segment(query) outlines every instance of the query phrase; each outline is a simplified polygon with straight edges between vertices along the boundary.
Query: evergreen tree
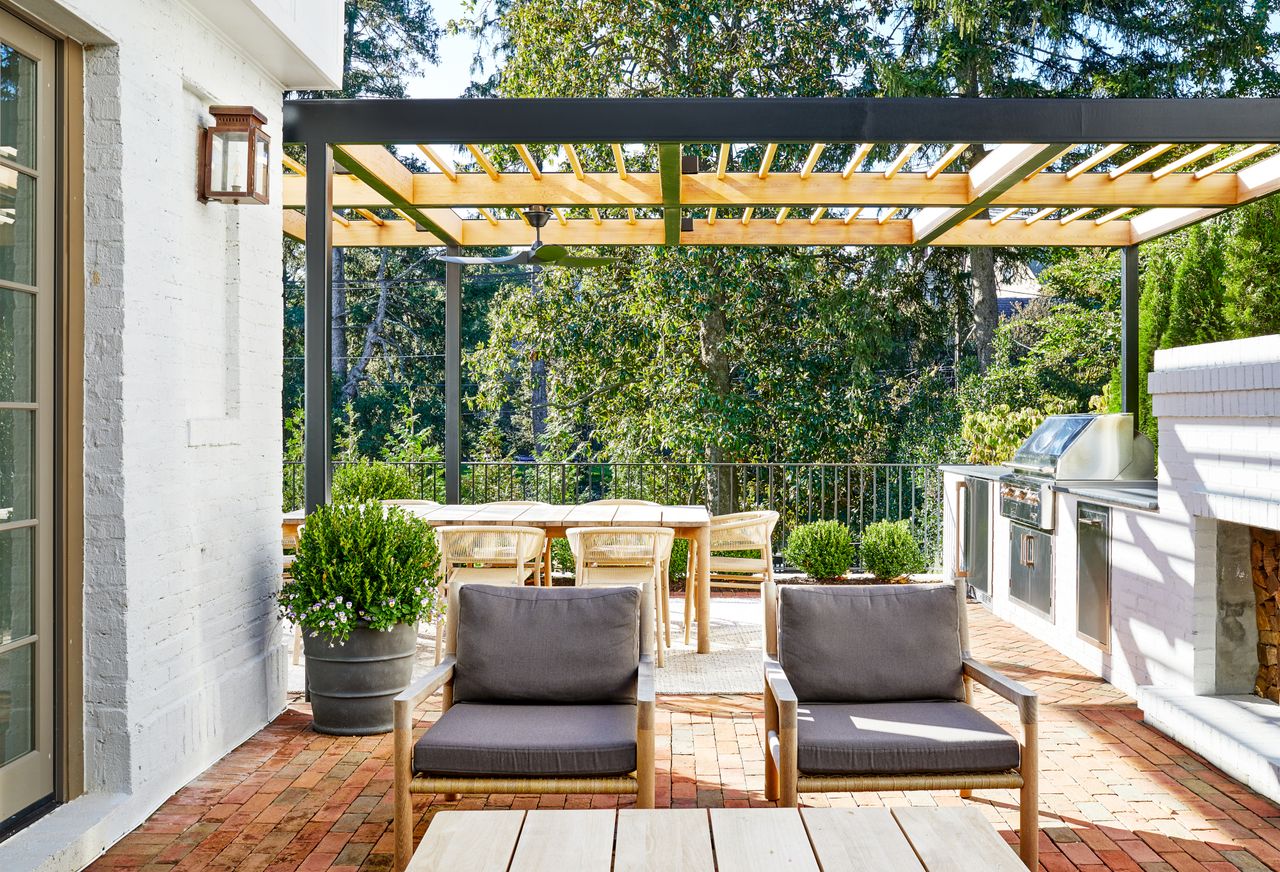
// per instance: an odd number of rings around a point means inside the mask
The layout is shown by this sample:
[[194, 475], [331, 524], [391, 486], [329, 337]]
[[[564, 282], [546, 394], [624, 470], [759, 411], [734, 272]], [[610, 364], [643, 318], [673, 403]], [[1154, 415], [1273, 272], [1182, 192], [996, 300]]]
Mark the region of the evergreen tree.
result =
[[1226, 290], [1225, 316], [1235, 336], [1244, 337], [1280, 333], [1280, 202], [1272, 197], [1244, 207], [1232, 214], [1232, 233], [1227, 237], [1225, 254], [1226, 268], [1224, 283]]
[[1158, 347], [1165, 348], [1219, 341], [1228, 335], [1223, 315], [1225, 289], [1223, 283], [1224, 262], [1220, 226], [1216, 224], [1201, 224], [1190, 228], [1180, 262], [1174, 275], [1169, 303], [1168, 323]]

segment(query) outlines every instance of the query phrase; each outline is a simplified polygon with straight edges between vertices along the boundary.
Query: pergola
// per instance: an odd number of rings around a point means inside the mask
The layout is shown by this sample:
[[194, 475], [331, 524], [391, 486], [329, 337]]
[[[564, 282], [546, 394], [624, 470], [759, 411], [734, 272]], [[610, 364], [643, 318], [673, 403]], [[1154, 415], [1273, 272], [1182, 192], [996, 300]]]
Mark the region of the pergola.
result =
[[[285, 103], [284, 140], [306, 145], [306, 164], [287, 159], [283, 187], [285, 233], [306, 242], [305, 350], [305, 503], [308, 511], [329, 497], [331, 248], [337, 246], [442, 246], [454, 253], [465, 247], [526, 246], [534, 233], [518, 210], [536, 204], [551, 208], [556, 218], [542, 231], [544, 241], [564, 245], [1097, 246], [1122, 248], [1122, 406], [1135, 412], [1137, 391], [1138, 244], [1280, 190], [1280, 100], [872, 99], [781, 99], [307, 100]], [[446, 267], [446, 496], [451, 503], [460, 495], [461, 266]], [[657, 152], [657, 172], [637, 172], [626, 164], [637, 145]], [[563, 171], [545, 171], [529, 148], [553, 146], [563, 158]], [[388, 146], [411, 148], [434, 169], [414, 173]], [[461, 172], [441, 146], [464, 147], [480, 170]], [[753, 144], [762, 158], [753, 166], [734, 165], [733, 144]], [[964, 171], [956, 165], [972, 144], [985, 146], [986, 155]], [[780, 144], [805, 157], [787, 166], [777, 159]], [[607, 165], [590, 165], [585, 147], [608, 156]], [[494, 146], [515, 157], [499, 166]], [[691, 148], [719, 159], [702, 165]]]

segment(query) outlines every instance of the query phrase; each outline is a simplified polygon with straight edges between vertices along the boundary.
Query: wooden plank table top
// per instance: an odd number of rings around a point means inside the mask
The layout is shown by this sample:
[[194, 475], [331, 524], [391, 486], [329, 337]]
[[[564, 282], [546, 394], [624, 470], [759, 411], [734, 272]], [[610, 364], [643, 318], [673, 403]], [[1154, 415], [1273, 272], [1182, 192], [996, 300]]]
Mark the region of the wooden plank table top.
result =
[[565, 537], [567, 530], [575, 527], [630, 526], [664, 527], [673, 529], [677, 538], [687, 539], [696, 555], [693, 591], [697, 599], [697, 653], [710, 653], [711, 600], [710, 595], [710, 534], [711, 514], [705, 506], [695, 505], [668, 506], [585, 504], [572, 505], [546, 504], [527, 505], [493, 503], [482, 505], [464, 505], [452, 504], [415, 508], [413, 513], [433, 526], [482, 524], [528, 526], [543, 529], [549, 539], [544, 557], [545, 582], [550, 584], [550, 539]]
[[438, 811], [407, 868], [412, 872], [742, 872], [1025, 872], [1023, 865], [978, 809], [969, 806], [933, 808], [769, 809], [556, 810]]

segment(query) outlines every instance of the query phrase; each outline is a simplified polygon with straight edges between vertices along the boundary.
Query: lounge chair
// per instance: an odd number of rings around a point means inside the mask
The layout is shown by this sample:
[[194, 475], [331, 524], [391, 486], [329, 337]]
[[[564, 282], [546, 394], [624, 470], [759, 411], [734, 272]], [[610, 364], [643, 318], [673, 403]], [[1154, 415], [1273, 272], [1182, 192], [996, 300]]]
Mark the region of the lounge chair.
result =
[[[465, 794], [635, 794], [637, 808], [654, 806], [654, 743], [653, 610], [651, 589], [627, 586], [574, 588], [502, 587], [471, 583], [451, 586], [446, 657], [394, 700], [394, 835], [396, 870], [403, 870], [413, 851], [412, 793]], [[443, 691], [442, 715], [414, 742], [414, 709], [437, 690]]]
[[[1028, 867], [1036, 870], [1038, 829], [1037, 696], [1030, 690], [979, 662], [970, 656], [962, 585], [781, 586], [766, 582], [763, 588], [765, 615], [765, 654], [766, 797], [793, 808], [801, 792], [934, 790], [1020, 788], [1020, 856]], [[1022, 744], [971, 705], [971, 683], [975, 681], [1018, 707], [1023, 731]]]

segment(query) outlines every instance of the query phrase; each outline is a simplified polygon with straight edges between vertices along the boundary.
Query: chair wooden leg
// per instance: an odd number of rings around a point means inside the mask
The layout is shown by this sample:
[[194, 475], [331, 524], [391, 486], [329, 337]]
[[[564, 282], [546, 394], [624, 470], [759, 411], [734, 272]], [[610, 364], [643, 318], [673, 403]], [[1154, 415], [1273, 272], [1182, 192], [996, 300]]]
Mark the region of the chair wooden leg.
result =
[[764, 793], [766, 800], [777, 801], [779, 797], [779, 773], [770, 746], [769, 735], [776, 732], [778, 728], [778, 717], [776, 703], [772, 692], [766, 679], [764, 688], [765, 754], [765, 784]]
[[291, 663], [295, 666], [299, 665], [301, 661], [303, 646], [303, 638], [302, 636], [303, 630], [301, 626], [295, 626], [293, 630], [292, 651]]
[[966, 799], [971, 798], [973, 791], [970, 789], [963, 789], [959, 790], [959, 797]]
[[413, 750], [412, 715], [406, 707], [395, 712], [396, 719], [393, 754], [394, 774], [393, 835], [395, 872], [402, 872], [406, 868], [413, 853], [413, 817], [412, 800], [409, 784], [412, 777], [411, 764]]
[[655, 656], [656, 666], [660, 668], [665, 667], [665, 645], [662, 631], [661, 616], [661, 604], [659, 601], [658, 606], [654, 611], [654, 618], [653, 629], [655, 644]]
[[1036, 723], [1024, 724], [1025, 736], [1023, 749], [1022, 774], [1024, 780], [1020, 795], [1019, 856], [1030, 871], [1038, 869], [1038, 848], [1039, 826], [1038, 813], [1038, 736]]
[[779, 773], [778, 802], [780, 806], [793, 808], [798, 806], [797, 780], [798, 776], [797, 761], [797, 739], [795, 728], [780, 727], [779, 732], [780, 758]]
[[637, 786], [636, 807], [642, 809], [653, 809], [655, 804], [655, 757], [654, 736], [653, 729], [639, 731], [639, 740], [637, 746]]
[[663, 628], [663, 637], [665, 645], [669, 648], [671, 644], [670, 619], [670, 581], [669, 576], [664, 572], [663, 579], [663, 584], [661, 594], [661, 608], [662, 612], [661, 617]]
[[444, 620], [442, 616], [438, 616], [435, 623], [434, 660], [437, 666], [442, 659], [444, 630], [445, 624]]

